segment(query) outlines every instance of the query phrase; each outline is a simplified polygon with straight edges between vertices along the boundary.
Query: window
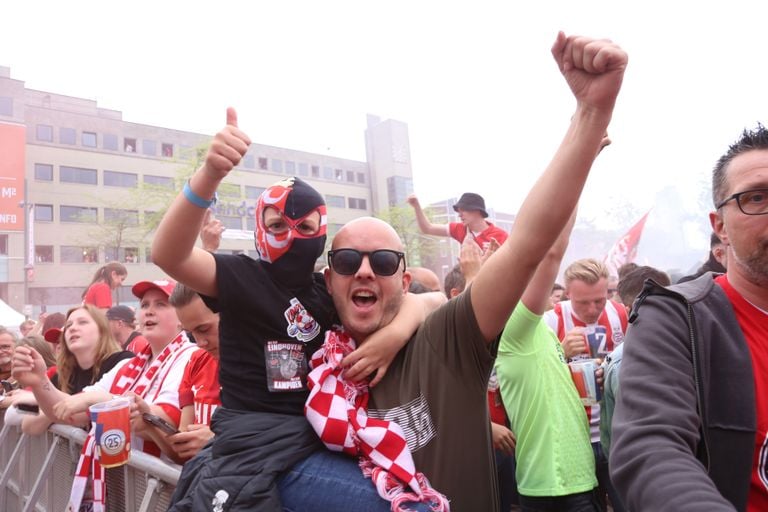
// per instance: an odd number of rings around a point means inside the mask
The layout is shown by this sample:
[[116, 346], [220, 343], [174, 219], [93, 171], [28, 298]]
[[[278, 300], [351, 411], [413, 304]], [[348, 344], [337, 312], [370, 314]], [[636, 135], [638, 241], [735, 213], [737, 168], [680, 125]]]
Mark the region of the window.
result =
[[333, 169], [330, 167], [323, 167], [323, 173], [322, 177], [325, 179], [329, 179], [329, 180], [333, 179]]
[[167, 143], [163, 143], [162, 142], [161, 147], [162, 156], [170, 158], [173, 157], [173, 144]]
[[311, 176], [314, 178], [319, 178], [320, 176], [320, 171], [319, 166], [315, 165], [312, 165], [311, 168]]
[[53, 222], [53, 206], [49, 204], [35, 204], [34, 211], [34, 220], [42, 222]]
[[73, 128], [60, 127], [59, 143], [63, 144], [67, 144], [72, 145], [76, 144], [76, 130]]
[[392, 176], [387, 179], [388, 202], [389, 206], [394, 206], [403, 204], [409, 195], [413, 193], [413, 184], [411, 178], [400, 176]]
[[344, 208], [345, 206], [345, 201], [343, 196], [331, 195], [325, 195], [327, 206], [331, 207], [335, 207]]
[[98, 251], [96, 247], [80, 246], [61, 246], [61, 263], [94, 263], [98, 261]]
[[258, 159], [258, 163], [259, 169], [263, 170], [267, 170], [268, 168], [268, 163], [267, 158], [263, 157], [259, 157]]
[[241, 163], [242, 166], [249, 169], [253, 169], [254, 167], [254, 156], [251, 154], [246, 154], [243, 159]]
[[138, 177], [136, 174], [105, 170], [104, 169], [103, 180], [105, 186], [111, 186], [129, 188], [133, 188], [137, 187], [138, 181]]
[[367, 209], [367, 203], [366, 199], [354, 198], [350, 197], [348, 200], [348, 207], [351, 209], [359, 209], [363, 210]]
[[125, 247], [124, 250], [124, 255], [123, 262], [128, 263], [139, 263], [139, 249], [136, 247]]
[[283, 169], [283, 164], [282, 160], [276, 159], [272, 159], [272, 169], [270, 169], [274, 172], [282, 173]]
[[38, 124], [36, 127], [36, 140], [40, 141], [49, 142], [53, 142], [53, 127], [49, 125], [42, 125]]
[[334, 172], [334, 176], [335, 180], [339, 181], [343, 181], [344, 179], [344, 171], [340, 169], [335, 169]]
[[174, 182], [173, 178], [169, 177], [152, 175], [144, 175], [143, 180], [145, 184], [172, 189], [174, 188]]
[[366, 178], [365, 173], [361, 172], [357, 172], [357, 183], [361, 184], [365, 184], [366, 182]]
[[247, 217], [246, 218], [246, 230], [251, 231], [255, 231], [256, 227], [255, 226], [255, 217], [253, 216], [249, 216]]
[[309, 168], [307, 163], [301, 162], [298, 165], [298, 175], [301, 176], [308, 176], [308, 170]]
[[116, 261], [124, 263], [139, 263], [139, 249], [136, 247], [122, 247], [118, 249], [114, 247], [105, 247], [105, 262], [109, 262]]
[[132, 153], [136, 152], [136, 139], [134, 138], [124, 138], [124, 142], [123, 147], [124, 145], [124, 151], [128, 153]]
[[60, 221], [63, 222], [90, 223], [97, 223], [97, 208], [82, 207], [74, 206], [60, 205]]
[[35, 163], [34, 168], [35, 175], [35, 179], [41, 181], [53, 181], [53, 166], [50, 164], [45, 164]]
[[151, 257], [151, 247], [149, 246], [147, 247], [145, 247], [145, 259], [146, 263], [150, 263], [152, 262]]
[[97, 173], [96, 169], [89, 169], [65, 166], [60, 166], [60, 182], [87, 184], [96, 185], [97, 183]]
[[346, 181], [352, 183], [356, 182], [355, 181], [355, 175], [354, 171], [346, 171]]
[[157, 156], [157, 145], [156, 141], [152, 140], [144, 139], [142, 142], [142, 154], [149, 156]]
[[289, 175], [295, 175], [296, 171], [296, 166], [295, 162], [291, 161], [286, 161], [285, 164], [285, 173]]
[[242, 230], [242, 224], [241, 217], [229, 216], [216, 216], [221, 221], [225, 228], [229, 229], [233, 229]]
[[217, 190], [218, 194], [223, 197], [232, 197], [239, 198], [241, 194], [240, 186], [235, 184], [229, 183], [223, 183], [219, 185]]
[[245, 185], [245, 192], [246, 198], [251, 199], [258, 199], [261, 194], [267, 189], [260, 187], [251, 186]]
[[138, 214], [138, 210], [128, 210], [122, 209], [104, 208], [104, 222], [112, 225], [135, 226], [139, 224]]
[[8, 242], [9, 236], [6, 234], [0, 234], [0, 255], [5, 256], [9, 255], [8, 254]]
[[93, 132], [83, 132], [81, 142], [83, 146], [87, 147], [96, 148], [97, 146], [97, 134]]
[[102, 137], [103, 148], [107, 150], [117, 151], [118, 147], [118, 139], [117, 135], [105, 133]]
[[35, 245], [35, 263], [53, 263], [53, 246], [49, 245]]
[[6, 116], [10, 117], [13, 116], [13, 98], [10, 97], [0, 96], [0, 115]]

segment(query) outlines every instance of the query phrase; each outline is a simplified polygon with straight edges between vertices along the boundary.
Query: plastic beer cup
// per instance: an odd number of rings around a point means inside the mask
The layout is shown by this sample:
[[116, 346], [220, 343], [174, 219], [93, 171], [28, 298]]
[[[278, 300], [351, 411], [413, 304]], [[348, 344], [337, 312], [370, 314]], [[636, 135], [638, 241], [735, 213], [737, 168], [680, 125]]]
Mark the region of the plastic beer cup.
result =
[[584, 405], [591, 406], [596, 405], [601, 398], [602, 394], [597, 382], [596, 372], [599, 367], [597, 360], [589, 359], [583, 359], [568, 363], [571, 376], [581, 401]]
[[122, 397], [95, 404], [89, 408], [91, 420], [95, 427], [96, 454], [103, 468], [117, 467], [127, 463], [130, 455], [130, 436], [131, 432], [130, 417], [130, 408], [131, 400], [127, 397]]

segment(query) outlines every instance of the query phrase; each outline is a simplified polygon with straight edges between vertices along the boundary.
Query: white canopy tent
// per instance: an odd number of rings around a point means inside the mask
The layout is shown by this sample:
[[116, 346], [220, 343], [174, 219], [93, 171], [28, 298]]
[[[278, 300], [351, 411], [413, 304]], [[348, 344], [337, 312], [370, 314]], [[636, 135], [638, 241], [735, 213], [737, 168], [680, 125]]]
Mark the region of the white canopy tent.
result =
[[0, 325], [16, 333], [19, 333], [19, 325], [25, 320], [25, 316], [15, 310], [3, 301], [0, 298]]

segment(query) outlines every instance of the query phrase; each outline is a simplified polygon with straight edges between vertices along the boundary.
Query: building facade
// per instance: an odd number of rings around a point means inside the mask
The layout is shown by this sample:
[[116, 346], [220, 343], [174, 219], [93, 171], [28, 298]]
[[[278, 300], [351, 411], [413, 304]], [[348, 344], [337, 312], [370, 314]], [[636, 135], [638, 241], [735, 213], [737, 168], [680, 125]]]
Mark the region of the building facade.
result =
[[[117, 296], [121, 302], [134, 302], [129, 285], [142, 280], [161, 278], [163, 273], [151, 263], [152, 227], [204, 154], [210, 135], [126, 122], [119, 111], [101, 108], [95, 101], [25, 88], [25, 82], [11, 77], [10, 68], [0, 67], [0, 298], [27, 315], [36, 316], [44, 305], [49, 310], [64, 310], [77, 303], [96, 270], [109, 261], [121, 261], [128, 269], [128, 278]], [[329, 238], [347, 221], [402, 203], [413, 187], [407, 124], [368, 116], [365, 134], [366, 162], [253, 143], [240, 163], [220, 187], [215, 213], [227, 228], [220, 250], [253, 254], [254, 203], [263, 190], [283, 177], [300, 176], [324, 195], [328, 206]]]

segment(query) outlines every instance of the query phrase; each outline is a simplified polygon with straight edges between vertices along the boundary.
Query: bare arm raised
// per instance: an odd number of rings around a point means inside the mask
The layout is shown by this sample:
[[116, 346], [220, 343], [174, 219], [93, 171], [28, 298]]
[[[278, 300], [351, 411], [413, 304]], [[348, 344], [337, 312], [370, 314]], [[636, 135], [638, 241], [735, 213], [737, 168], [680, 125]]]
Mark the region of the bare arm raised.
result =
[[237, 114], [233, 108], [227, 108], [227, 125], [215, 136], [206, 156], [205, 162], [190, 179], [187, 191], [177, 196], [162, 219], [153, 241], [152, 260], [169, 275], [199, 292], [211, 296], [217, 296], [215, 259], [206, 251], [195, 247], [195, 243], [205, 216], [206, 208], [196, 204], [188, 197], [196, 198], [204, 202], [212, 198], [219, 184], [238, 163], [250, 146], [251, 142], [248, 136], [237, 127]]
[[430, 222], [423, 210], [418, 199], [415, 195], [411, 195], [407, 198], [407, 202], [414, 208], [417, 224], [421, 232], [428, 235], [441, 236], [449, 236], [448, 226], [445, 224], [435, 224]]
[[[561, 232], [576, 205], [591, 167], [608, 127], [627, 63], [627, 55], [621, 48], [607, 40], [597, 40], [576, 36], [567, 37], [560, 32], [552, 49], [553, 57], [577, 101], [577, 107], [569, 128], [550, 164], [529, 193], [520, 209], [515, 225], [508, 239], [481, 269], [471, 288], [471, 298], [478, 324], [486, 339], [490, 340], [500, 332], [528, 284], [538, 265]], [[507, 285], [498, 286], [502, 275]]]

